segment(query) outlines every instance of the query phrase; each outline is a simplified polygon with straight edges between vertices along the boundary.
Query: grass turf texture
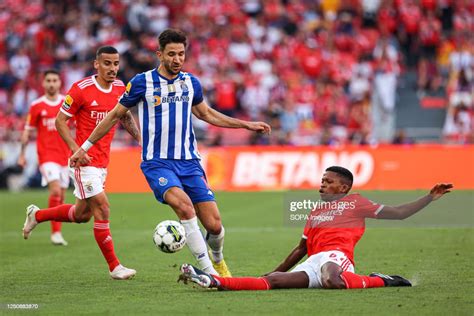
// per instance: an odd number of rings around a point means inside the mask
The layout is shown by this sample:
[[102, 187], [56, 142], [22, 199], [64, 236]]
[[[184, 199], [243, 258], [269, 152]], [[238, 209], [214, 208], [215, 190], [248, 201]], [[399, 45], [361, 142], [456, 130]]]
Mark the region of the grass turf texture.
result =
[[[111, 227], [117, 254], [124, 265], [137, 269], [137, 277], [130, 281], [114, 281], [109, 278], [105, 262], [93, 238], [92, 222], [85, 224], [64, 224], [63, 233], [70, 246], [54, 248], [49, 241], [49, 223], [39, 225], [27, 242], [22, 239], [21, 232], [26, 206], [32, 202], [43, 208], [48, 200], [46, 191], [31, 191], [22, 193], [0, 192], [0, 314], [16, 312], [6, 309], [6, 304], [27, 303], [38, 304], [40, 314], [154, 314], [165, 312], [176, 314], [192, 313], [205, 314], [262, 314], [394, 314], [472, 314], [474, 291], [473, 263], [474, 259], [474, 234], [473, 225], [474, 191], [453, 192], [440, 201], [432, 203], [426, 210], [404, 225], [392, 223], [387, 227], [371, 223], [355, 251], [356, 271], [365, 275], [373, 271], [409, 277], [417, 285], [412, 288], [390, 288], [358, 290], [287, 290], [252, 292], [226, 292], [208, 291], [176, 283], [179, 265], [185, 262], [195, 263], [187, 248], [176, 254], [164, 254], [153, 247], [152, 234], [155, 225], [163, 219], [177, 219], [170, 209], [156, 202], [151, 194], [110, 194], [111, 210]], [[261, 193], [216, 193], [226, 229], [225, 253], [229, 267], [235, 276], [256, 276], [272, 270], [290, 251], [300, 238], [301, 229], [287, 226], [283, 222], [283, 192], [265, 192]], [[382, 192], [371, 191], [363, 193], [374, 200], [393, 204], [414, 199], [423, 192]], [[416, 224], [427, 215], [441, 218], [437, 221], [429, 220], [427, 225]], [[68, 191], [68, 200], [72, 202], [72, 194]], [[453, 225], [448, 218], [456, 218]]]

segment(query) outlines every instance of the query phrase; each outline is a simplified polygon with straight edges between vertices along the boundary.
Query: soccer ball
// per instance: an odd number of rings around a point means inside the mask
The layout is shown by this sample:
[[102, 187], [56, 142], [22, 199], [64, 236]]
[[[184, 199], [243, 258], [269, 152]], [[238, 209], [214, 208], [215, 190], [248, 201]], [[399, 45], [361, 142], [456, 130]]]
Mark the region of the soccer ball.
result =
[[154, 231], [153, 238], [154, 243], [157, 248], [163, 252], [168, 253], [174, 253], [182, 249], [186, 243], [185, 230], [183, 226], [179, 222], [171, 220], [165, 220], [157, 225]]

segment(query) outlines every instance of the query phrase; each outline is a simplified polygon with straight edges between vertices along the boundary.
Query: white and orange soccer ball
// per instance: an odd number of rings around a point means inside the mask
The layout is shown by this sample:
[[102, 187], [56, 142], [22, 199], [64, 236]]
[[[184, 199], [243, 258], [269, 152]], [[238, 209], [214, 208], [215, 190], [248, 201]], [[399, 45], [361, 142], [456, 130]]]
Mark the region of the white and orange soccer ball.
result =
[[166, 220], [159, 223], [156, 227], [154, 231], [153, 237], [153, 241], [156, 247], [163, 252], [168, 253], [174, 253], [180, 250], [184, 247], [186, 243], [185, 230], [183, 226], [179, 222], [171, 220]]

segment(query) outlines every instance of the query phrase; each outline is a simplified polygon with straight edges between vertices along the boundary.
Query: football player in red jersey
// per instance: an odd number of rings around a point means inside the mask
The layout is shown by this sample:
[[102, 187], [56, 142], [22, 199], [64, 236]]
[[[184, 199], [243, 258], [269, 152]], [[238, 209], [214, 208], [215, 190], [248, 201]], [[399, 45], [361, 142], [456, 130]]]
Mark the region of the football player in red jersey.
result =
[[[42, 84], [44, 89], [45, 94], [31, 103], [25, 126], [21, 139], [21, 150], [17, 164], [24, 168], [26, 163], [25, 154], [26, 147], [29, 141], [31, 130], [37, 129], [37, 139], [36, 143], [39, 166], [40, 171], [42, 175], [42, 186], [48, 186], [49, 195], [48, 202], [48, 207], [53, 207], [64, 204], [65, 192], [69, 185], [68, 167], [67, 163], [70, 152], [68, 147], [61, 138], [55, 127], [55, 119], [60, 108], [64, 100], [64, 96], [60, 94], [61, 83], [60, 74], [55, 70], [52, 69], [44, 71]], [[55, 245], [68, 245], [61, 233], [61, 222], [51, 221], [51, 242]]]
[[[23, 231], [23, 235], [26, 240], [37, 224], [45, 221], [56, 220], [54, 221], [83, 223], [89, 221], [92, 216], [94, 217], [94, 237], [109, 267], [110, 276], [114, 279], [130, 279], [136, 274], [135, 270], [127, 268], [121, 265], [115, 253], [109, 226], [109, 203], [104, 189], [111, 144], [115, 129], [113, 129], [98, 142], [79, 163], [76, 167], [69, 169], [70, 175], [74, 182], [76, 201], [75, 205], [67, 204], [42, 210], [31, 204], [27, 209], [27, 214]], [[117, 50], [110, 46], [103, 46], [98, 49], [94, 63], [97, 74], [83, 79], [73, 84], [66, 96], [60, 111], [56, 119], [56, 125], [58, 132], [73, 152], [85, 141], [96, 126], [115, 106], [119, 97], [125, 92], [125, 87], [122, 81], [116, 79], [119, 68], [119, 55]], [[121, 123], [130, 134], [140, 143], [140, 137], [139, 131], [131, 113], [127, 112], [121, 119]], [[76, 139], [72, 139], [67, 121], [74, 116], [76, 123]]]
[[[353, 181], [353, 176], [351, 172], [343, 167], [334, 166], [327, 168], [322, 178], [320, 192], [322, 203], [318, 203], [309, 216], [302, 238], [286, 259], [272, 272], [260, 277], [225, 278], [208, 274], [188, 264], [182, 264], [180, 279], [186, 282], [190, 281], [206, 288], [216, 288], [228, 290], [263, 290], [289, 288], [314, 288], [337, 289], [367, 288], [389, 286], [411, 286], [410, 282], [402, 277], [394, 275], [390, 276], [378, 273], [374, 273], [368, 276], [355, 274], [353, 255], [354, 247], [362, 236], [365, 230], [365, 218], [388, 219], [404, 219], [416, 213], [433, 201], [438, 199], [453, 188], [452, 184], [436, 184], [428, 194], [415, 201], [397, 206], [387, 206], [372, 202], [358, 194], [349, 194]], [[305, 255], [309, 257], [303, 262], [296, 265]]]

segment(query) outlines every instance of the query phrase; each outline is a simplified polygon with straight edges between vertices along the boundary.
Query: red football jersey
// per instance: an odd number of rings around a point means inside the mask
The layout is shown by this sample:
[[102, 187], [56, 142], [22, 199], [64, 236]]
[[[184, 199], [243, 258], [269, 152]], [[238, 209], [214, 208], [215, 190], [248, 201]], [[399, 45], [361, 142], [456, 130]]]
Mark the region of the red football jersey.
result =
[[54, 162], [66, 167], [67, 165], [68, 158], [70, 154], [70, 150], [57, 131], [55, 125], [55, 119], [64, 99], [64, 95], [59, 95], [56, 101], [52, 101], [43, 96], [32, 102], [29, 111], [26, 122], [25, 129], [37, 129], [37, 149], [39, 164], [42, 164], [46, 162]]
[[338, 200], [331, 202], [322, 202], [314, 208], [309, 217], [302, 237], [306, 239], [307, 251], [308, 257], [323, 251], [338, 250], [343, 252], [354, 264], [353, 255], [355, 246], [362, 236], [365, 230], [365, 218], [375, 218], [382, 209], [383, 205], [372, 202], [359, 194], [355, 193], [346, 196]]
[[[94, 129], [100, 122], [115, 106], [118, 102], [118, 100], [125, 91], [125, 87], [122, 81], [118, 80], [114, 81], [108, 90], [103, 89], [96, 80], [95, 75], [83, 79], [73, 84], [66, 96], [63, 104], [60, 110], [65, 114], [76, 119], [76, 143], [81, 146], [88, 138]], [[116, 127], [115, 126], [87, 152], [92, 159], [88, 166], [93, 166], [99, 168], [106, 168], [109, 162], [110, 148]]]

